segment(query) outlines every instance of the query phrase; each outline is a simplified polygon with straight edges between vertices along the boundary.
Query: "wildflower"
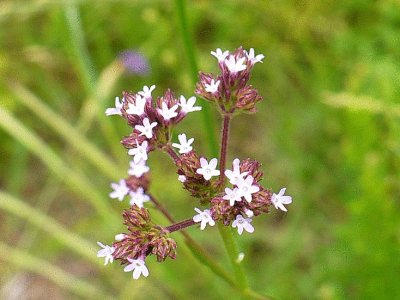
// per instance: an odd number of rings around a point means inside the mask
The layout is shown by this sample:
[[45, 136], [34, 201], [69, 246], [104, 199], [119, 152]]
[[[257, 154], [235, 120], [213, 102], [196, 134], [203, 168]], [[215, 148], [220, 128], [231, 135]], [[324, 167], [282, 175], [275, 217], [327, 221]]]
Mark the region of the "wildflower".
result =
[[244, 57], [240, 58], [237, 61], [234, 56], [231, 56], [227, 59], [224, 60], [225, 64], [231, 73], [237, 73], [237, 72], [245, 70], [247, 67], [244, 63], [245, 59]]
[[127, 260], [131, 263], [124, 268], [124, 272], [129, 272], [133, 271], [133, 278], [136, 279], [138, 279], [142, 274], [145, 278], [146, 277], [149, 275], [149, 272], [145, 264], [144, 260], [140, 259], [133, 259], [129, 258]]
[[214, 53], [214, 51], [210, 51], [212, 52], [210, 53], [218, 59], [218, 62], [224, 61], [227, 56], [229, 55], [229, 51], [227, 51], [221, 52], [223, 51], [219, 48], [218, 47]]
[[236, 201], [240, 202], [241, 201], [241, 197], [239, 193], [237, 192], [239, 191], [238, 188], [234, 188], [233, 190], [229, 188], [225, 188], [225, 191], [226, 195], [222, 197], [224, 198], [222, 199], [228, 200], [230, 201], [230, 205], [233, 206]]
[[131, 50], [127, 50], [120, 53], [119, 57], [122, 63], [125, 67], [128, 72], [131, 73], [139, 75], [146, 75], [150, 72], [150, 67], [148, 62], [145, 56], [144, 56], [138, 52]]
[[145, 160], [141, 160], [138, 162], [137, 163], [133, 160], [131, 161], [130, 162], [130, 167], [128, 171], [128, 174], [139, 178], [140, 177], [144, 174], [148, 172], [150, 168], [146, 165], [146, 161]]
[[290, 196], [284, 196], [284, 194], [286, 190], [286, 188], [282, 188], [278, 194], [273, 193], [271, 200], [276, 209], [279, 209], [283, 211], [287, 212], [287, 210], [284, 204], [288, 204], [292, 203], [292, 197]]
[[115, 235], [115, 240], [118, 241], [122, 241], [126, 236], [127, 235], [120, 233], [122, 234], [119, 234]]
[[151, 125], [148, 118], [144, 118], [143, 122], [143, 126], [141, 125], [137, 125], [136, 124], [135, 129], [142, 133], [139, 135], [145, 135], [147, 139], [148, 138], [152, 138], [153, 136], [153, 134], [152, 129], [157, 126], [157, 122], [152, 122]]
[[167, 104], [163, 102], [162, 105], [162, 109], [159, 109], [158, 107], [157, 111], [161, 114], [164, 119], [165, 120], [167, 121], [177, 116], [178, 114], [176, 111], [178, 107], [178, 105], [177, 104], [172, 106], [171, 108], [168, 108]]
[[246, 215], [250, 218], [252, 218], [254, 216], [254, 212], [253, 211], [249, 209], [245, 209], [244, 211]]
[[205, 158], [200, 158], [200, 160], [201, 168], [198, 168], [196, 171], [197, 174], [203, 175], [203, 176], [205, 180], [209, 180], [214, 176], [218, 176], [220, 175], [220, 171], [216, 169], [217, 164], [218, 160], [215, 158], [211, 159], [209, 163], [207, 161]]
[[238, 216], [237, 214], [235, 221], [233, 221], [232, 226], [233, 228], [237, 228], [237, 229], [240, 236], [243, 232], [243, 230], [244, 230], [250, 233], [254, 232], [254, 228], [251, 224], [252, 220], [251, 218], [243, 218], [243, 216], [239, 214]]
[[197, 99], [193, 96], [186, 100], [186, 99], [182, 94], [180, 97], [180, 101], [179, 106], [181, 106], [181, 108], [182, 112], [186, 113], [191, 112], [203, 110], [201, 106], [194, 106], [196, 100]]
[[206, 226], [208, 222], [209, 226], [213, 226], [215, 225], [215, 221], [212, 219], [209, 208], [204, 210], [204, 212], [197, 208], [195, 208], [195, 211], [199, 213], [193, 217], [193, 221], [197, 223], [200, 222], [201, 222], [200, 229], [203, 230]]
[[262, 58], [263, 60], [264, 56], [265, 55], [261, 54], [255, 56], [253, 48], [250, 48], [249, 52], [245, 51], [246, 54], [248, 59], [251, 63], [253, 65], [258, 62], [261, 62], [262, 64]]
[[189, 138], [191, 139], [187, 140], [186, 134], [179, 134], [178, 137], [180, 144], [174, 143], [173, 142], [172, 146], [178, 148], [180, 154], [184, 154], [189, 152], [193, 149], [191, 145], [193, 143], [194, 139], [195, 138]]
[[233, 170], [225, 170], [225, 176], [229, 179], [231, 184], [236, 185], [239, 178], [243, 178], [242, 179], [249, 173], [247, 172], [240, 173], [240, 161], [237, 157], [233, 162], [232, 164], [233, 166]]
[[140, 97], [138, 94], [135, 98], [135, 104], [131, 103], [128, 103], [128, 109], [126, 110], [127, 114], [137, 115], [139, 116], [143, 115], [144, 111], [145, 103], [146, 105], [146, 100], [144, 97]]
[[112, 186], [113, 191], [109, 194], [110, 198], [115, 199], [119, 199], [117, 200], [122, 201], [129, 191], [128, 185], [127, 187], [126, 182], [124, 179], [122, 179], [118, 182], [120, 183], [111, 183], [111, 188]]
[[151, 98], [151, 94], [152, 92], [156, 87], [157, 86], [153, 85], [149, 88], [148, 86], [144, 86], [143, 89], [144, 90], [137, 93], [143, 97], [143, 98], [147, 99]]
[[252, 200], [252, 194], [258, 192], [260, 189], [258, 185], [253, 185], [254, 179], [251, 175], [250, 175], [245, 178], [247, 179], [240, 178], [237, 180], [236, 185], [237, 185], [239, 190], [239, 194], [245, 198], [247, 202], [251, 202]]
[[107, 108], [105, 112], [106, 116], [115, 115], [122, 115], [121, 110], [123, 106], [124, 100], [124, 98], [123, 97], [121, 102], [118, 96], [117, 98], [116, 96], [115, 101], [115, 107], [113, 108]]
[[112, 255], [115, 250], [114, 247], [111, 247], [107, 245], [102, 244], [101, 242], [97, 242], [97, 244], [103, 249], [100, 249], [97, 253], [97, 257], [104, 257], [105, 259], [105, 261], [104, 265], [107, 265], [108, 263], [112, 263], [114, 258], [113, 259], [113, 255]]
[[210, 93], [214, 93], [218, 91], [219, 83], [220, 85], [220, 80], [215, 81], [213, 78], [210, 83], [211, 84], [205, 84], [205, 90]]
[[129, 150], [128, 153], [130, 155], [134, 155], [134, 162], [137, 163], [141, 160], [142, 160], [146, 161], [148, 158], [147, 151], [148, 143], [147, 141], [143, 141], [141, 145], [140, 145], [138, 141], [136, 139], [137, 147]]
[[178, 181], [182, 182], [183, 183], [187, 180], [186, 176], [182, 175], [179, 175], [178, 177]]
[[140, 187], [135, 191], [131, 191], [129, 194], [131, 198], [130, 201], [130, 205], [136, 205], [140, 208], [142, 208], [144, 203], [144, 202], [148, 202], [150, 199], [150, 197], [146, 194], [144, 193], [144, 189], [141, 187]]

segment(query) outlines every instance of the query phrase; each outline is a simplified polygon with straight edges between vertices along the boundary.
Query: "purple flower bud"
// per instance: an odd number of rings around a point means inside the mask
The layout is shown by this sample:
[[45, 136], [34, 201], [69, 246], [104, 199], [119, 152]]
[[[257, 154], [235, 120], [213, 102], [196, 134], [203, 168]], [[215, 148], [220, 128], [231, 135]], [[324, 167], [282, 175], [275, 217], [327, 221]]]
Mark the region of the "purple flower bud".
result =
[[150, 66], [148, 61], [147, 58], [138, 52], [133, 50], [127, 50], [125, 51], [124, 51], [119, 54], [119, 58], [126, 69], [127, 73], [134, 74], [142, 76], [149, 74], [150, 70]]

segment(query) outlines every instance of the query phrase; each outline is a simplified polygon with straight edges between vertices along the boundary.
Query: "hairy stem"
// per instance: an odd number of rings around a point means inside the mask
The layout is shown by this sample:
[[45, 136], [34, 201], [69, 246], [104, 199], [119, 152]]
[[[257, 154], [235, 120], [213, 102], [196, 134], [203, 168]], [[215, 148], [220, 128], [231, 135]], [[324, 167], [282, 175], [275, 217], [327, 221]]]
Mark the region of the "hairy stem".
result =
[[193, 220], [194, 219], [187, 219], [182, 221], [171, 225], [166, 227], [165, 229], [169, 231], [170, 233], [181, 230], [188, 227], [192, 226], [196, 224]]
[[180, 158], [179, 157], [173, 149], [170, 144], [167, 144], [164, 149], [165, 149], [165, 150], [168, 154], [174, 161], [175, 165], [176, 164], [180, 162]]
[[224, 115], [223, 119], [222, 130], [221, 144], [220, 159], [220, 186], [223, 187], [225, 183], [225, 176], [226, 162], [227, 150], [229, 134], [229, 130], [231, 117], [230, 115]]

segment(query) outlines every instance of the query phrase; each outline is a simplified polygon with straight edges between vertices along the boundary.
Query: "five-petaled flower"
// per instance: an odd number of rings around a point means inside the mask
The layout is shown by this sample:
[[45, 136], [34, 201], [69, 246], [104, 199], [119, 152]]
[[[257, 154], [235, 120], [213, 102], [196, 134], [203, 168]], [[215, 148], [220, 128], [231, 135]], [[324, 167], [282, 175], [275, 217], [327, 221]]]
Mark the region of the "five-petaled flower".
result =
[[214, 93], [218, 91], [219, 83], [220, 85], [220, 80], [215, 81], [213, 78], [210, 83], [211, 84], [205, 84], [205, 91], [209, 92], [210, 93]]
[[100, 249], [97, 253], [97, 257], [104, 257], [105, 259], [104, 265], [107, 265], [108, 263], [112, 263], [114, 259], [112, 254], [113, 254], [115, 250], [114, 247], [102, 244], [101, 242], [97, 242], [97, 244], [103, 249]]
[[144, 114], [144, 110], [146, 102], [146, 100], [144, 97], [140, 97], [140, 95], [137, 95], [135, 98], [135, 104], [131, 103], [128, 103], [128, 108], [126, 111], [127, 114], [136, 115], [140, 116]]
[[130, 167], [128, 170], [128, 174], [134, 176], [138, 178], [142, 176], [150, 170], [150, 168], [146, 165], [146, 161], [145, 160], [141, 160], [136, 163], [133, 159], [131, 162], [130, 160]]
[[240, 178], [242, 179], [249, 173], [247, 172], [240, 173], [240, 161], [237, 157], [233, 162], [232, 164], [233, 166], [233, 170], [225, 170], [225, 176], [229, 179], [230, 183], [234, 185], [236, 184], [238, 179]]
[[287, 212], [287, 210], [284, 204], [288, 204], [292, 203], [292, 197], [290, 196], [284, 196], [284, 194], [286, 190], [286, 188], [282, 188], [278, 194], [273, 193], [271, 200], [276, 209], [279, 209], [283, 211]]
[[131, 198], [130, 201], [130, 205], [136, 205], [140, 208], [142, 208], [144, 203], [144, 202], [148, 202], [150, 199], [150, 197], [146, 194], [144, 193], [144, 189], [141, 187], [140, 187], [135, 191], [131, 191], [129, 194]]
[[180, 144], [176, 143], [173, 143], [172, 146], [178, 148], [180, 154], [184, 154], [189, 152], [194, 148], [190, 145], [193, 143], [194, 139], [195, 138], [189, 138], [191, 139], [187, 140], [186, 134], [179, 134], [178, 137]]
[[233, 206], [236, 201], [239, 202], [241, 201], [241, 196], [238, 188], [231, 189], [229, 188], [225, 188], [225, 194], [223, 197], [223, 199], [231, 201], [230, 202], [230, 206]]
[[182, 95], [180, 97], [180, 101], [179, 106], [181, 106], [181, 111], [185, 113], [186, 113], [203, 110], [201, 106], [194, 106], [194, 105], [196, 101], [196, 97], [193, 96], [187, 99]]
[[219, 48], [217, 48], [215, 52], [213, 51], [211, 51], [211, 54], [217, 58], [218, 62], [224, 61], [227, 56], [229, 55], [229, 51], [227, 51], [221, 52], [223, 51]]
[[143, 125], [137, 125], [136, 124], [135, 129], [142, 133], [139, 135], [144, 135], [149, 139], [153, 137], [153, 133], [152, 129], [157, 126], [157, 122], [152, 122], [151, 125], [148, 118], [144, 118], [143, 121]]
[[127, 194], [129, 193], [129, 189], [127, 185], [126, 186], [126, 181], [123, 179], [122, 179], [118, 182], [120, 183], [111, 183], [111, 188], [112, 186], [113, 191], [109, 194], [110, 198], [115, 199], [119, 199], [117, 200], [122, 201]]
[[178, 109], [178, 105], [176, 104], [171, 107], [172, 108], [168, 108], [167, 104], [163, 102], [162, 104], [162, 108], [160, 110], [158, 107], [157, 111], [161, 114], [164, 119], [165, 120], [167, 121], [177, 116], [179, 114], [175, 111]]
[[239, 234], [240, 236], [243, 232], [243, 230], [244, 230], [250, 233], [254, 232], [254, 228], [251, 224], [252, 220], [251, 218], [243, 218], [243, 216], [241, 215], [237, 215], [235, 221], [233, 221], [232, 226], [233, 228], [237, 228]]
[[264, 63], [262, 61], [262, 60], [264, 57], [263, 53], [255, 56], [254, 49], [252, 48], [251, 47], [248, 53], [246, 50], [247, 57], [248, 59], [251, 63], [253, 65], [258, 62]]
[[144, 90], [137, 93], [143, 97], [143, 98], [147, 99], [151, 98], [151, 94], [152, 92], [156, 87], [157, 86], [153, 85], [149, 88], [148, 86], [144, 86], [143, 89]]
[[107, 108], [105, 112], [105, 113], [107, 116], [114, 115], [122, 115], [121, 110], [123, 106], [124, 102], [124, 98], [123, 97], [121, 102], [118, 96], [117, 98], [116, 96], [115, 101], [115, 107], [113, 108]]
[[239, 190], [238, 193], [246, 199], [246, 201], [251, 202], [252, 200], [252, 194], [258, 192], [260, 189], [258, 185], [253, 185], [254, 179], [251, 175], [250, 175], [245, 178], [246, 179], [240, 178], [239, 177], [235, 184], [237, 185]]
[[148, 157], [147, 152], [148, 143], [147, 141], [143, 141], [142, 144], [138, 144], [140, 143], [136, 140], [137, 147], [135, 148], [129, 149], [128, 154], [134, 156], [134, 162], [137, 163], [141, 160], [147, 161]]
[[230, 55], [229, 58], [225, 59], [225, 64], [231, 73], [237, 73], [237, 72], [245, 70], [247, 67], [244, 63], [245, 59], [244, 57], [240, 58], [237, 61], [234, 56]]
[[133, 278], [136, 279], [138, 279], [142, 274], [145, 278], [146, 277], [149, 275], [149, 272], [145, 264], [144, 260], [140, 259], [134, 259], [128, 258], [127, 260], [131, 263], [124, 267], [124, 272], [129, 272], [133, 271]]
[[207, 224], [209, 224], [209, 226], [213, 226], [215, 225], [215, 221], [212, 219], [211, 214], [209, 209], [205, 209], [204, 212], [197, 208], [195, 208], [195, 210], [198, 214], [193, 217], [193, 221], [197, 223], [200, 222], [201, 222], [200, 229], [203, 231]]
[[218, 176], [220, 175], [220, 171], [216, 169], [218, 161], [216, 158], [211, 159], [209, 163], [208, 163], [206, 159], [202, 157], [200, 160], [201, 168], [199, 168], [195, 171], [199, 174], [203, 176], [205, 180], [209, 180], [214, 176]]

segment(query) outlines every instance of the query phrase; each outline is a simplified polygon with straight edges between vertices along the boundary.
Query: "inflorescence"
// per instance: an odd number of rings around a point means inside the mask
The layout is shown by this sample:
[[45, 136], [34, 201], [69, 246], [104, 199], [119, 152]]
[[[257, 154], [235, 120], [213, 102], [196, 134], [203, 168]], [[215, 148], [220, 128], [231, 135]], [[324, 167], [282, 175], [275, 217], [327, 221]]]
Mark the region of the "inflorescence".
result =
[[[200, 73], [195, 93], [202, 98], [216, 105], [223, 118], [221, 149], [218, 168], [218, 158], [209, 159], [198, 154], [193, 148], [194, 138], [189, 138], [183, 133], [178, 135], [178, 141], [172, 144], [172, 129], [191, 112], [201, 111], [201, 107], [195, 105], [196, 100], [194, 96], [187, 99], [183, 96], [177, 98], [169, 88], [162, 97], [152, 97], [155, 86], [146, 86], [138, 93], [124, 92], [121, 101], [118, 96], [115, 100], [115, 107], [106, 109], [106, 116], [118, 115], [124, 118], [133, 130], [129, 136], [123, 138], [121, 142], [132, 158], [127, 178], [111, 184], [113, 190], [109, 196], [122, 202], [126, 196], [130, 197], [130, 208], [123, 211], [123, 217], [127, 232], [116, 235], [112, 247], [98, 242], [101, 248], [96, 255], [105, 259], [105, 265], [118, 259], [125, 266], [124, 272], [133, 272], [133, 278], [137, 279], [142, 275], [146, 277], [150, 274], [144, 262], [149, 255], [156, 255], [157, 261], [162, 262], [168, 257], [175, 259], [177, 244], [170, 236], [172, 232], [181, 230], [199, 223], [201, 231], [207, 226], [213, 226], [218, 222], [237, 229], [239, 236], [245, 231], [251, 233], [255, 230], [251, 223], [254, 216], [269, 212], [271, 206], [286, 212], [286, 205], [292, 202], [291, 197], [284, 195], [286, 189], [282, 188], [277, 195], [260, 184], [263, 176], [260, 163], [249, 158], [241, 160], [237, 158], [233, 160], [231, 169], [226, 169], [226, 161], [229, 127], [231, 118], [240, 113], [256, 113], [256, 103], [262, 100], [257, 90], [248, 84], [251, 70], [256, 63], [262, 62], [264, 55], [255, 55], [253, 48], [247, 51], [240, 47], [233, 52], [217, 50], [210, 53], [217, 58], [221, 73], [217, 76], [210, 73]], [[151, 202], [168, 217], [168, 213], [149, 192], [149, 168], [146, 163], [149, 153], [156, 150], [162, 150], [170, 156], [177, 168], [178, 179], [191, 196], [199, 200], [199, 204], [206, 207], [205, 209], [194, 208], [197, 214], [191, 218], [168, 226], [157, 225], [152, 222], [148, 209], [144, 207], [146, 202]]]

